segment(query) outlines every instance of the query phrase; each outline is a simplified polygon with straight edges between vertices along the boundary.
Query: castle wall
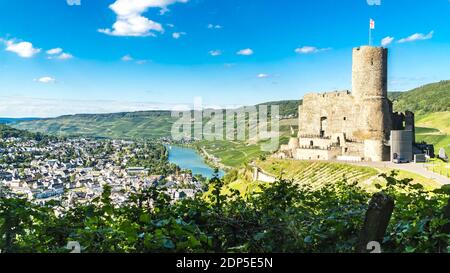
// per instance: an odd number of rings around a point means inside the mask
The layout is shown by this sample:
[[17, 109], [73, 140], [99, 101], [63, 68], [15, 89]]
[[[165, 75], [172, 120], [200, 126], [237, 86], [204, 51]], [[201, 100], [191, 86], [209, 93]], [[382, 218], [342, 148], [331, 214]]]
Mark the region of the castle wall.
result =
[[383, 161], [384, 155], [384, 146], [382, 141], [380, 140], [365, 140], [364, 143], [364, 159], [365, 161], [369, 161], [378, 162]]
[[391, 160], [395, 159], [399, 159], [406, 160], [410, 162], [413, 161], [413, 130], [392, 130], [391, 133]]
[[299, 147], [317, 147], [323, 149], [325, 149], [329, 147], [332, 143], [330, 139], [320, 138], [308, 138], [300, 137], [299, 140]]
[[414, 113], [410, 112], [411, 111], [406, 111], [405, 114], [405, 130], [409, 130], [413, 132], [412, 133], [413, 138], [412, 142], [415, 143], [415, 117]]
[[392, 113], [391, 120], [392, 118], [392, 130], [403, 130], [404, 128], [404, 123], [405, 117], [403, 113], [394, 112], [396, 113]]
[[318, 149], [306, 149], [300, 148], [295, 151], [294, 155], [294, 159], [299, 160], [330, 160], [337, 157], [337, 156], [341, 154], [339, 149], [324, 149], [326, 150]]
[[263, 182], [272, 183], [276, 181], [276, 178], [270, 175], [265, 173], [261, 170], [255, 167], [254, 166], [253, 173], [253, 181], [259, 181]]
[[[355, 129], [360, 123], [360, 107], [356, 103], [354, 98], [350, 93], [345, 91], [346, 92], [337, 92], [322, 94], [314, 94], [314, 93], [305, 95], [303, 99], [303, 104], [300, 109], [299, 116], [299, 136], [317, 136], [330, 137], [335, 134], [345, 133], [346, 137], [353, 138], [353, 133]], [[323, 131], [323, 135], [321, 135], [321, 131]]]
[[347, 156], [351, 156], [358, 157], [356, 156], [362, 157], [362, 151], [364, 151], [364, 145], [363, 143], [347, 142], [343, 145], [342, 150], [342, 154]]

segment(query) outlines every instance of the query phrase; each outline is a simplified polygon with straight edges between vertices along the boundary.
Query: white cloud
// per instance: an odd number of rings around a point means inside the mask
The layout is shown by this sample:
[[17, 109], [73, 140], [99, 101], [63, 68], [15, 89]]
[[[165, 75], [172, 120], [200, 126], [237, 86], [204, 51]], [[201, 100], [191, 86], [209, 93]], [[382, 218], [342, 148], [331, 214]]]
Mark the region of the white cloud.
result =
[[48, 50], [45, 52], [49, 55], [54, 55], [62, 53], [63, 49], [61, 48], [55, 48]]
[[213, 50], [209, 51], [209, 54], [212, 56], [219, 56], [223, 53], [222, 52], [221, 50]]
[[124, 56], [121, 58], [122, 61], [127, 62], [132, 61], [135, 59], [130, 55], [128, 54]]
[[136, 64], [141, 65], [145, 64], [149, 61], [147, 60], [138, 60], [137, 59]]
[[164, 7], [160, 9], [160, 13], [158, 14], [163, 15], [164, 15], [169, 12], [171, 11], [166, 7]]
[[34, 80], [40, 83], [48, 84], [53, 83], [57, 82], [56, 81], [56, 79], [52, 77], [48, 76], [43, 76], [45, 77], [42, 77], [38, 79]]
[[68, 53], [64, 53], [60, 54], [58, 57], [57, 55], [57, 59], [64, 60], [72, 59], [73, 57], [73, 55]]
[[178, 2], [181, 3], [185, 3], [190, 0], [117, 0], [108, 7], [117, 14], [117, 19], [112, 28], [100, 29], [98, 31], [107, 35], [120, 36], [155, 36], [155, 32], [164, 32], [164, 29], [160, 23], [151, 20], [141, 15], [151, 8], [161, 8], [160, 13], [163, 14], [168, 11], [167, 6]]
[[240, 50], [236, 53], [239, 55], [249, 56], [254, 54], [253, 50], [249, 48], [244, 49]]
[[69, 53], [63, 52], [63, 49], [61, 48], [54, 48], [46, 51], [48, 57], [46, 58], [51, 59], [67, 60], [73, 58], [73, 55]]
[[175, 26], [176, 25], [169, 23], [165, 25], [169, 26], [167, 27], [174, 28]]
[[80, 6], [81, 4], [81, 0], [66, 0], [67, 4], [70, 6], [75, 6], [73, 5]]
[[41, 49], [34, 48], [32, 43], [28, 42], [24, 42], [14, 43], [14, 41], [10, 40], [5, 42], [6, 46], [6, 51], [12, 52], [23, 58], [30, 58], [41, 51]]
[[133, 62], [139, 65], [140, 65], [144, 64], [148, 62], [148, 60], [137, 60], [132, 56], [129, 54], [126, 55], [121, 58], [121, 61], [126, 62]]
[[416, 33], [410, 36], [399, 40], [398, 43], [415, 42], [413, 41], [423, 40], [427, 40], [432, 38], [434, 34], [434, 30], [427, 34], [417, 33]]
[[263, 73], [261, 73], [256, 76], [261, 79], [266, 78], [270, 77], [268, 76], [270, 75]]
[[381, 44], [384, 48], [385, 47], [389, 45], [394, 41], [394, 37], [388, 36], [384, 38], [383, 38], [381, 42]]
[[296, 48], [295, 51], [296, 53], [301, 54], [309, 54], [316, 53], [324, 51], [330, 50], [330, 48], [319, 48], [312, 46], [302, 46], [304, 47]]
[[113, 26], [113, 30], [109, 29], [99, 29], [98, 31], [105, 34], [115, 36], [133, 36], [137, 37], [142, 36], [140, 37], [151, 36], [156, 36], [153, 31], [157, 31], [162, 33], [164, 30], [162, 26], [158, 23], [141, 16], [131, 18], [123, 19], [119, 19], [115, 22]]
[[221, 29], [224, 28], [220, 25], [208, 24], [207, 28], [210, 29]]
[[187, 34], [184, 32], [174, 32], [172, 35], [172, 37], [175, 39], [177, 39], [182, 38], [180, 37]]

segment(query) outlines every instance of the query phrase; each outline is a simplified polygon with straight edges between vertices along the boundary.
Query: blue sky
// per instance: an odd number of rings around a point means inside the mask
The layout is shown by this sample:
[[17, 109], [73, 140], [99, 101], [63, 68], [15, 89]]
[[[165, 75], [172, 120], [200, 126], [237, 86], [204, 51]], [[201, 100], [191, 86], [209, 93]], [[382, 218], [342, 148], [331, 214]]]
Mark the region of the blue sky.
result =
[[369, 18], [375, 19], [376, 28], [373, 32], [373, 44], [380, 46], [383, 40], [390, 51], [389, 74], [389, 90], [407, 90], [429, 82], [450, 79], [450, 0], [380, 0], [381, 5], [369, 5], [366, 0], [130, 0], [52, 0], [40, 1], [18, 0], [0, 0], [0, 116], [9, 117], [40, 116], [45, 117], [79, 113], [94, 113], [156, 109], [168, 109], [178, 104], [191, 104], [195, 97], [201, 97], [205, 106], [225, 106], [246, 105], [273, 100], [298, 99], [308, 92], [323, 92], [338, 89], [351, 89], [351, 48], [368, 43]]

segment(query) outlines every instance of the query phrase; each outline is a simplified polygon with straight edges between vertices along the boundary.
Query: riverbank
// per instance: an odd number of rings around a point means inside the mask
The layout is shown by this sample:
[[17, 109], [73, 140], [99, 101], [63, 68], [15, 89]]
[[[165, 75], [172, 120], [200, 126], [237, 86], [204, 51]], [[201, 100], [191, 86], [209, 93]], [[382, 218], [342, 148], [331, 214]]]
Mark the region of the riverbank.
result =
[[[193, 147], [188, 147], [185, 145], [181, 146], [177, 145], [165, 145], [168, 149], [169, 155], [169, 162], [178, 165], [182, 169], [191, 170], [194, 175], [199, 174], [205, 177], [209, 178], [213, 177], [214, 171], [215, 168], [210, 166], [205, 160], [201, 152]], [[225, 171], [219, 167], [219, 174], [221, 177], [225, 175]]]

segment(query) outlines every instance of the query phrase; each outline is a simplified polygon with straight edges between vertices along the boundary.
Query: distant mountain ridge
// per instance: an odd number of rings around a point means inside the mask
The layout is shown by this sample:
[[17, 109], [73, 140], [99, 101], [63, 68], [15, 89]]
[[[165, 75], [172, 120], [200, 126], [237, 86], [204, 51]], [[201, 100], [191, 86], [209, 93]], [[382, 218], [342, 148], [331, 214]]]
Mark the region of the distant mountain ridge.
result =
[[[101, 114], [87, 114], [67, 115], [55, 118], [34, 120], [15, 121], [14, 127], [27, 130], [52, 134], [69, 135], [78, 135], [117, 138], [156, 138], [170, 136], [172, 124], [177, 120], [171, 116], [170, 111], [154, 110], [156, 111], [125, 112], [121, 113]], [[430, 113], [450, 111], [450, 81], [443, 81], [436, 83], [430, 84], [405, 92], [390, 92], [389, 96], [394, 102], [394, 111], [412, 110], [417, 116], [422, 116]], [[298, 107], [302, 100], [285, 100], [262, 103], [266, 105], [280, 105], [280, 115], [285, 118], [296, 118], [298, 113]]]
[[18, 122], [27, 121], [32, 121], [41, 119], [39, 118], [6, 118], [0, 117], [0, 124], [9, 124]]
[[[14, 124], [14, 127], [25, 130], [29, 130], [33, 132], [39, 132], [58, 135], [78, 135], [96, 137], [121, 138], [129, 139], [144, 138], [152, 138], [169, 137], [171, 134], [172, 124], [178, 119], [171, 116], [171, 111], [153, 110], [151, 111], [127, 112], [104, 114], [86, 114], [66, 115], [54, 118], [18, 122]], [[279, 112], [282, 117], [289, 118], [296, 117], [300, 101], [292, 100], [286, 101], [264, 103], [270, 106], [275, 104], [280, 106]]]

